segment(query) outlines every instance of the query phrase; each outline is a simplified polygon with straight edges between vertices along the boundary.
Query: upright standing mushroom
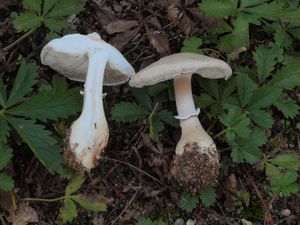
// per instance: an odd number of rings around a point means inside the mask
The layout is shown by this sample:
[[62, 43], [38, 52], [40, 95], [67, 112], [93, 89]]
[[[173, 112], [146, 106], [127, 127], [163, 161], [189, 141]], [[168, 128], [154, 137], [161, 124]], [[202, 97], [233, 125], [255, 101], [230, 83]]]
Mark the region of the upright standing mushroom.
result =
[[219, 169], [219, 157], [216, 146], [212, 139], [203, 128], [198, 118], [200, 110], [195, 108], [191, 86], [191, 80], [192, 74], [198, 74], [205, 78], [214, 79], [223, 78], [227, 79], [231, 76], [232, 71], [228, 64], [221, 60], [193, 53], [178, 53], [163, 58], [140, 71], [131, 77], [129, 84], [133, 87], [141, 87], [154, 84], [174, 78], [174, 84], [176, 103], [178, 114], [176, 118], [180, 120], [180, 125], [182, 129], [182, 135], [176, 147], [176, 155], [173, 160], [171, 171], [171, 175], [190, 190], [194, 192], [198, 191], [202, 188], [216, 183]]
[[55, 39], [49, 42], [43, 49], [41, 53], [41, 60], [43, 64], [48, 65], [55, 70], [72, 80], [84, 82], [84, 99], [82, 112], [80, 116], [72, 125], [67, 135], [67, 141], [64, 154], [67, 162], [73, 167], [79, 169], [85, 168], [89, 170], [94, 167], [108, 141], [109, 131], [103, 108], [102, 93], [102, 85], [117, 85], [126, 82], [135, 72], [132, 67], [117, 49], [104, 41], [100, 37], [97, 33], [92, 33], [88, 35], [75, 34], [67, 35], [61, 38]]

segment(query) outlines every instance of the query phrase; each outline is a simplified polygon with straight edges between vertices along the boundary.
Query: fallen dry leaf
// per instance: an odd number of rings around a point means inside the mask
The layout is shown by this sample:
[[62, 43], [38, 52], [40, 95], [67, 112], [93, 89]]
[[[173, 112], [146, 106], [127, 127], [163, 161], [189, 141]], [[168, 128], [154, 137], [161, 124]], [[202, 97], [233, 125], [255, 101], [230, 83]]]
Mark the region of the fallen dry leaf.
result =
[[18, 209], [16, 213], [12, 211], [8, 219], [13, 225], [27, 225], [28, 223], [39, 222], [37, 213], [36, 213], [35, 209], [34, 209], [27, 204], [25, 203], [20, 203]]
[[129, 30], [134, 27], [138, 26], [139, 24], [137, 20], [117, 20], [113, 22], [112, 22], [105, 26], [106, 31], [108, 34], [112, 34], [124, 32]]
[[14, 0], [0, 0], [0, 9], [8, 9], [9, 6], [12, 6], [18, 4], [18, 1]]
[[110, 44], [114, 46], [120, 51], [122, 51], [129, 41], [130, 41], [138, 34], [139, 28], [140, 27], [136, 28], [120, 34], [115, 37], [114, 37], [110, 40]]
[[164, 35], [163, 36], [162, 32], [156, 31], [152, 32], [149, 32], [147, 36], [148, 36], [150, 43], [161, 56], [167, 55], [170, 54], [170, 50], [168, 41]]

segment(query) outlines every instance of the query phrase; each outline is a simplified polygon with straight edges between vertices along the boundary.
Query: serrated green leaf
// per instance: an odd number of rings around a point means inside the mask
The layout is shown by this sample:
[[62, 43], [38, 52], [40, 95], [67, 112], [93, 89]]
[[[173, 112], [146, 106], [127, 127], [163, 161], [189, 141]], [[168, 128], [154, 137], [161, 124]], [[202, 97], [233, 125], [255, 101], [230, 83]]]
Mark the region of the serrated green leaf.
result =
[[188, 213], [192, 212], [196, 207], [199, 201], [198, 196], [194, 196], [189, 193], [184, 193], [181, 198], [180, 201], [180, 208], [184, 210]]
[[0, 79], [0, 106], [3, 106], [1, 107], [6, 108], [6, 102], [7, 98], [6, 93], [6, 86], [4, 84], [2, 79]]
[[237, 87], [238, 91], [239, 99], [242, 107], [243, 107], [248, 104], [254, 92], [254, 91], [257, 87], [256, 83], [246, 74], [244, 73], [239, 73], [235, 80], [236, 80]]
[[61, 0], [57, 1], [53, 8], [47, 13], [47, 17], [53, 17], [70, 16], [68, 15], [76, 14], [84, 10], [84, 2], [81, 0]]
[[187, 52], [200, 54], [202, 51], [198, 48], [203, 44], [202, 39], [201, 39], [197, 37], [193, 36], [191, 37], [190, 37], [184, 40], [183, 45], [182, 49], [181, 47], [181, 52]]
[[278, 29], [275, 30], [274, 38], [275, 42], [275, 44], [283, 48], [288, 48], [292, 45], [293, 39], [287, 31], [286, 29], [281, 26], [279, 26]]
[[0, 171], [4, 169], [7, 165], [11, 159], [12, 157], [12, 151], [9, 147], [4, 144], [0, 142]]
[[34, 13], [30, 13], [29, 12], [25, 13], [20, 13], [19, 15], [13, 16], [13, 22], [14, 26], [18, 32], [33, 30], [37, 29], [41, 24], [41, 17], [40, 17]]
[[0, 116], [0, 143], [4, 143], [5, 144], [7, 140], [7, 137], [9, 137], [9, 134], [10, 128], [7, 123], [7, 122], [4, 117]]
[[283, 155], [279, 155], [274, 158], [269, 160], [272, 164], [288, 169], [293, 170], [297, 170], [299, 168], [300, 164], [299, 156], [294, 154], [281, 154]]
[[170, 87], [166, 84], [162, 83], [159, 83], [148, 87], [148, 94], [153, 97], [157, 96], [159, 94], [164, 91], [168, 89]]
[[47, 15], [47, 14], [50, 10], [55, 4], [57, 1], [58, 0], [44, 0], [43, 9], [43, 14], [46, 15]]
[[87, 210], [95, 212], [105, 212], [107, 209], [107, 207], [105, 203], [101, 202], [94, 198], [88, 198], [87, 196], [81, 195], [74, 195], [70, 197], [82, 207]]
[[280, 192], [285, 196], [287, 197], [294, 193], [297, 193], [299, 190], [299, 185], [296, 183], [298, 174], [295, 172], [289, 172], [288, 170], [288, 172], [280, 174], [276, 176], [272, 177], [271, 182], [271, 188], [273, 192], [280, 193]]
[[32, 120], [26, 120], [22, 118], [15, 118], [7, 116], [6, 117], [8, 121], [17, 132], [25, 143], [28, 145], [35, 155], [41, 162], [49, 171], [55, 171], [59, 172], [62, 168], [61, 169], [61, 165], [63, 158], [60, 152], [60, 148], [56, 144], [56, 140], [51, 136], [51, 132], [44, 129], [44, 126], [37, 124]]
[[60, 210], [60, 216], [64, 223], [69, 222], [70, 222], [75, 218], [77, 217], [77, 211], [75, 203], [70, 199], [68, 198], [64, 200], [64, 205]]
[[274, 122], [273, 118], [272, 118], [271, 114], [263, 110], [257, 109], [252, 109], [250, 110], [249, 111], [249, 115], [250, 119], [256, 123], [259, 126], [263, 128], [268, 129], [272, 127]]
[[79, 88], [68, 89], [66, 81], [64, 78], [57, 76], [53, 77], [53, 86], [47, 85], [42, 86], [39, 93], [30, 97], [27, 101], [22, 104], [10, 109], [8, 112], [15, 115], [29, 117], [33, 119], [37, 119], [42, 121], [46, 121], [47, 119], [56, 120], [59, 118], [66, 118], [71, 115], [73, 115], [80, 111], [82, 106], [81, 100], [81, 96], [79, 94]]
[[158, 140], [159, 134], [164, 128], [164, 126], [161, 120], [155, 115], [151, 118], [149, 126], [149, 133], [150, 137], [154, 140]]
[[172, 112], [165, 110], [163, 110], [159, 112], [158, 111], [157, 115], [162, 121], [169, 125], [174, 127], [178, 127], [178, 122], [175, 118]]
[[63, 28], [67, 28], [69, 24], [67, 23], [66, 19], [62, 18], [57, 18], [58, 17], [54, 18], [45, 18], [45, 20], [43, 21], [46, 27], [47, 27], [51, 30], [49, 31], [60, 32]]
[[281, 96], [274, 104], [278, 110], [280, 110], [286, 118], [294, 118], [298, 113], [300, 108], [296, 101], [290, 98], [286, 98], [283, 96]]
[[11, 177], [6, 175], [2, 173], [0, 173], [0, 190], [8, 191], [12, 189], [14, 186], [14, 182], [12, 178]]
[[277, 88], [274, 86], [269, 85], [265, 85], [256, 90], [251, 98], [249, 103], [248, 106], [249, 109], [257, 109], [264, 108], [270, 106], [275, 103], [278, 98], [280, 97], [281, 93], [281, 91]]
[[211, 187], [208, 187], [204, 189], [199, 193], [199, 198], [200, 198], [202, 203], [207, 207], [212, 205], [214, 204], [216, 200], [216, 196], [215, 189]]
[[280, 71], [275, 74], [273, 78], [270, 82], [270, 84], [278, 88], [292, 89], [300, 85], [300, 66], [299, 68], [300, 60], [293, 58], [291, 59], [287, 59], [285, 62], [286, 65]]
[[212, 16], [223, 17], [231, 15], [235, 13], [236, 12], [235, 5], [231, 2], [233, 1], [221, 0], [202, 0], [202, 3], [199, 4], [199, 6], [205, 13], [206, 14]]
[[81, 173], [79, 174], [78, 174], [71, 180], [66, 188], [65, 193], [65, 195], [70, 195], [75, 192], [79, 190], [85, 179], [84, 180], [84, 175], [85, 174]]
[[201, 109], [205, 109], [215, 103], [216, 103], [216, 100], [214, 99], [209, 95], [205, 93], [198, 96], [194, 96], [195, 105]]
[[254, 59], [256, 63], [258, 80], [261, 84], [268, 76], [270, 76], [271, 71], [273, 71], [276, 63], [276, 57], [273, 53], [272, 55], [272, 49], [266, 47], [261, 45], [261, 46], [256, 47], [255, 51], [253, 54], [253, 59]]
[[10, 107], [22, 100], [22, 98], [30, 92], [32, 91], [32, 86], [36, 83], [35, 79], [37, 75], [37, 67], [35, 63], [26, 64], [24, 60], [23, 60], [20, 67], [19, 68], [15, 81], [9, 96], [7, 103], [7, 107]]
[[249, 124], [250, 126], [250, 119], [238, 109], [232, 108], [231, 110], [230, 108], [227, 114], [222, 114], [219, 118], [222, 123], [226, 126], [227, 126], [226, 131], [227, 129], [226, 136], [229, 141], [230, 140], [233, 138], [232, 134], [234, 133], [236, 135], [240, 137], [248, 137], [250, 133]]
[[197, 81], [201, 88], [202, 88], [211, 96], [217, 100], [221, 99], [220, 98], [219, 87], [217, 81], [215, 80], [206, 79], [199, 76], [198, 78], [197, 76]]
[[112, 107], [111, 112], [111, 119], [116, 121], [119, 122], [127, 122], [140, 121], [146, 118], [149, 113], [149, 112], [142, 107], [134, 103], [125, 102], [121, 102], [121, 103], [116, 104]]
[[136, 99], [140, 105], [144, 106], [145, 109], [152, 110], [152, 101], [145, 88], [131, 88], [131, 91], [133, 95]]
[[41, 0], [23, 0], [22, 2], [23, 6], [26, 10], [36, 12], [39, 16], [41, 13], [41, 4], [42, 4]]

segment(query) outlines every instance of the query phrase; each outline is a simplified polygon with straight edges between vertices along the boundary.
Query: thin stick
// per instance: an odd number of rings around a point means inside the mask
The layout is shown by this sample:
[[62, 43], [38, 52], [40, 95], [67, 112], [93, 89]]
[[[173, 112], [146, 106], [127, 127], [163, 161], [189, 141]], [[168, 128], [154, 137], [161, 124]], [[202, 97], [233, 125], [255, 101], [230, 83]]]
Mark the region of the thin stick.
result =
[[22, 41], [32, 34], [35, 30], [32, 29], [30, 30], [15, 41], [7, 46], [3, 48], [3, 52], [4, 50], [5, 52], [9, 50]]
[[131, 164], [123, 161], [107, 157], [104, 158], [107, 159], [107, 160], [115, 162], [124, 164], [132, 168], [137, 170], [150, 178], [154, 180], [163, 185], [163, 183], [159, 180], [146, 172]]
[[0, 214], [0, 221], [2, 225], [7, 225], [7, 224], [4, 219], [1, 213]]
[[252, 186], [255, 190], [256, 194], [258, 197], [260, 201], [265, 209], [267, 216], [266, 214], [268, 221], [266, 221], [270, 224], [274, 224], [274, 221], [270, 213], [269, 214], [269, 210], [268, 206], [260, 193], [258, 188], [254, 180], [253, 179], [253, 178], [249, 173], [246, 167], [246, 166], [243, 165], [243, 168], [245, 172], [249, 182], [250, 182]]
[[115, 220], [113, 220], [111, 224], [112, 224], [112, 225], [116, 223], [126, 211], [129, 207], [136, 197], [138, 193], [139, 189], [138, 189], [130, 200], [126, 206], [118, 216]]
[[54, 198], [54, 199], [38, 198], [24, 198], [21, 200], [26, 201], [33, 201], [48, 202], [52, 202], [59, 201], [65, 199], [65, 196], [61, 196], [63, 197]]

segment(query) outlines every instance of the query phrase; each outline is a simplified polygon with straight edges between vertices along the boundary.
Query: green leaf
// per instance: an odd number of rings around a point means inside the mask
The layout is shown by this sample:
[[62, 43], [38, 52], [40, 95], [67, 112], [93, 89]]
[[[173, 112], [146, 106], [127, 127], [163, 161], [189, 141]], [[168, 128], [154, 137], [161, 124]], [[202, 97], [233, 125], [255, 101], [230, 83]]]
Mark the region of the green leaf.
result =
[[37, 75], [37, 67], [34, 63], [26, 64], [24, 60], [23, 60], [20, 67], [19, 68], [16, 78], [8, 99], [7, 103], [7, 107], [9, 107], [17, 103], [22, 100], [22, 98], [30, 92], [32, 91], [32, 86], [36, 83], [35, 79]]
[[246, 74], [242, 73], [239, 73], [235, 80], [237, 85], [239, 98], [242, 107], [243, 107], [248, 104], [254, 92], [254, 91], [257, 87], [256, 83]]
[[84, 180], [84, 175], [85, 174], [81, 173], [79, 174], [78, 174], [71, 180], [66, 188], [65, 193], [66, 196], [70, 195], [78, 190], [79, 190], [85, 179]]
[[146, 118], [149, 113], [148, 111], [147, 111], [142, 107], [134, 103], [125, 102], [121, 102], [119, 103], [114, 105], [111, 110], [111, 115], [112, 113], [111, 119], [116, 121], [119, 122], [129, 122], [140, 121]]
[[285, 61], [286, 66], [276, 73], [270, 83], [272, 85], [279, 88], [292, 89], [300, 85], [300, 70], [299, 63], [300, 65], [300, 60], [293, 58], [292, 59], [290, 58]]
[[209, 95], [205, 93], [198, 96], [194, 96], [195, 105], [201, 109], [205, 109], [210, 106], [214, 104], [215, 102], [216, 104], [216, 100], [214, 99]]
[[164, 91], [168, 89], [170, 87], [167, 84], [163, 83], [159, 83], [148, 87], [148, 94], [153, 97], [157, 96], [159, 94]]
[[255, 60], [257, 69], [257, 74], [259, 82], [261, 83], [269, 76], [270, 76], [271, 71], [273, 71], [276, 63], [276, 55], [272, 54], [272, 49], [266, 47], [261, 45], [261, 46], [256, 47], [255, 51], [253, 54], [253, 59]]
[[6, 93], [6, 88], [4, 84], [3, 85], [3, 81], [4, 80], [0, 79], [0, 106], [3, 106], [1, 107], [6, 108], [6, 102], [7, 98]]
[[4, 144], [0, 142], [0, 171], [4, 169], [7, 165], [11, 159], [12, 157], [12, 151], [9, 147]]
[[285, 196], [287, 197], [294, 193], [297, 193], [299, 190], [299, 185], [296, 183], [298, 174], [295, 172], [289, 172], [288, 170], [288, 172], [280, 174], [276, 176], [272, 177], [271, 182], [271, 187], [272, 191], [276, 193], [280, 193], [280, 192]]
[[157, 225], [149, 218], [140, 218], [136, 224], [137, 225]]
[[64, 205], [60, 210], [60, 216], [62, 219], [64, 223], [69, 222], [70, 222], [75, 218], [77, 217], [77, 211], [75, 203], [70, 199], [68, 198], [67, 197], [64, 201]]
[[47, 15], [47, 14], [50, 10], [55, 4], [57, 1], [58, 0], [44, 0], [43, 9], [43, 14], [46, 15]]
[[81, 195], [80, 195], [71, 196], [71, 198], [77, 203], [83, 207], [84, 209], [95, 212], [105, 212], [107, 209], [107, 207], [105, 203], [101, 202], [94, 198], [88, 198], [87, 196]]
[[191, 37], [190, 37], [184, 40], [183, 45], [182, 49], [181, 47], [181, 52], [187, 52], [200, 54], [202, 51], [198, 48], [203, 44], [202, 39], [201, 39], [197, 37], [193, 36]]
[[147, 92], [145, 88], [131, 88], [131, 91], [133, 95], [136, 99], [140, 105], [142, 105], [145, 109], [152, 110], [152, 102], [150, 97]]
[[250, 100], [250, 104], [249, 102], [248, 107], [250, 109], [257, 109], [264, 108], [270, 106], [275, 103], [278, 98], [280, 97], [281, 93], [281, 91], [277, 88], [274, 86], [269, 85], [265, 85], [256, 90]]
[[13, 179], [9, 176], [5, 175], [2, 173], [0, 173], [0, 190], [8, 191], [12, 189], [14, 187], [14, 183]]
[[8, 121], [18, 133], [22, 139], [30, 148], [45, 167], [50, 171], [55, 171], [59, 172], [62, 168], [61, 169], [61, 165], [63, 158], [60, 152], [60, 148], [56, 144], [56, 140], [50, 136], [51, 132], [44, 129], [44, 126], [37, 124], [32, 120], [26, 120], [22, 118], [15, 118], [7, 116], [6, 117]]
[[294, 154], [281, 154], [283, 155], [279, 155], [274, 158], [270, 160], [269, 160], [272, 164], [288, 169], [293, 170], [297, 170], [299, 168], [300, 164], [299, 156]]
[[296, 101], [290, 98], [286, 98], [283, 96], [281, 96], [274, 104], [278, 110], [280, 110], [286, 118], [294, 118], [298, 113], [300, 108]]
[[81, 0], [60, 0], [56, 2], [56, 3], [49, 13], [48, 12], [47, 17], [55, 17], [68, 16], [74, 14], [76, 14], [84, 10], [84, 2]]
[[67, 83], [65, 79], [56, 75], [53, 79], [53, 88], [49, 85], [43, 85], [40, 89], [39, 93], [30, 97], [27, 101], [22, 104], [10, 109], [8, 112], [15, 115], [29, 117], [33, 119], [37, 119], [42, 121], [46, 121], [47, 119], [56, 120], [59, 118], [66, 118], [71, 115], [73, 115], [80, 111], [82, 106], [81, 101], [81, 97], [79, 94], [79, 88], [68, 89]]
[[198, 196], [194, 196], [189, 193], [185, 192], [181, 198], [180, 203], [180, 208], [184, 210], [188, 213], [192, 212], [196, 207], [199, 201]]
[[41, 18], [37, 15], [34, 13], [21, 13], [18, 15], [12, 14], [14, 27], [15, 27], [18, 32], [25, 32], [30, 30], [34, 30], [38, 28], [41, 24]]
[[274, 38], [275, 42], [275, 44], [283, 48], [288, 48], [292, 46], [293, 40], [293, 39], [289, 33], [288, 33], [286, 29], [281, 26], [278, 26], [278, 29], [275, 30]]
[[208, 187], [204, 189], [199, 193], [199, 196], [203, 204], [207, 207], [213, 205], [216, 201], [216, 196], [215, 189], [211, 187]]
[[263, 128], [268, 129], [272, 127], [274, 122], [272, 117], [271, 114], [263, 110], [257, 109], [250, 109], [249, 112], [250, 113], [249, 115], [250, 119], [256, 123], [259, 126]]
[[49, 28], [51, 30], [49, 31], [59, 32], [63, 29], [68, 27], [69, 24], [67, 23], [66, 19], [62, 18], [45, 18], [44, 22], [45, 26]]
[[248, 137], [250, 133], [249, 124], [250, 126], [250, 119], [238, 109], [234, 108], [231, 109], [230, 108], [227, 114], [222, 114], [219, 118], [222, 123], [226, 126], [227, 126], [226, 131], [227, 129], [226, 136], [229, 141], [230, 140], [234, 138], [234, 135], [236, 135], [240, 137]]
[[22, 2], [23, 6], [26, 10], [36, 12], [39, 16], [41, 13], [41, 0], [23, 0]]
[[219, 88], [218, 84], [216, 80], [212, 80], [204, 78], [200, 77], [197, 77], [197, 81], [201, 88], [203, 88], [209, 95], [213, 97], [217, 100], [221, 99], [220, 98]]
[[149, 131], [150, 137], [154, 140], [158, 140], [159, 136], [159, 134], [164, 128], [164, 126], [160, 119], [155, 115], [151, 118], [149, 126], [150, 132]]
[[7, 123], [7, 122], [4, 117], [0, 116], [0, 143], [4, 143], [5, 144], [7, 140], [7, 137], [9, 137], [9, 134], [10, 128]]
[[169, 125], [174, 127], [178, 127], [178, 122], [175, 118], [172, 112], [170, 112], [166, 110], [163, 110], [159, 112], [158, 111], [157, 115], [162, 121]]
[[208, 15], [212, 16], [223, 17], [231, 15], [235, 13], [236, 12], [235, 5], [231, 2], [233, 1], [221, 0], [202, 0], [202, 3], [199, 4], [199, 7]]

